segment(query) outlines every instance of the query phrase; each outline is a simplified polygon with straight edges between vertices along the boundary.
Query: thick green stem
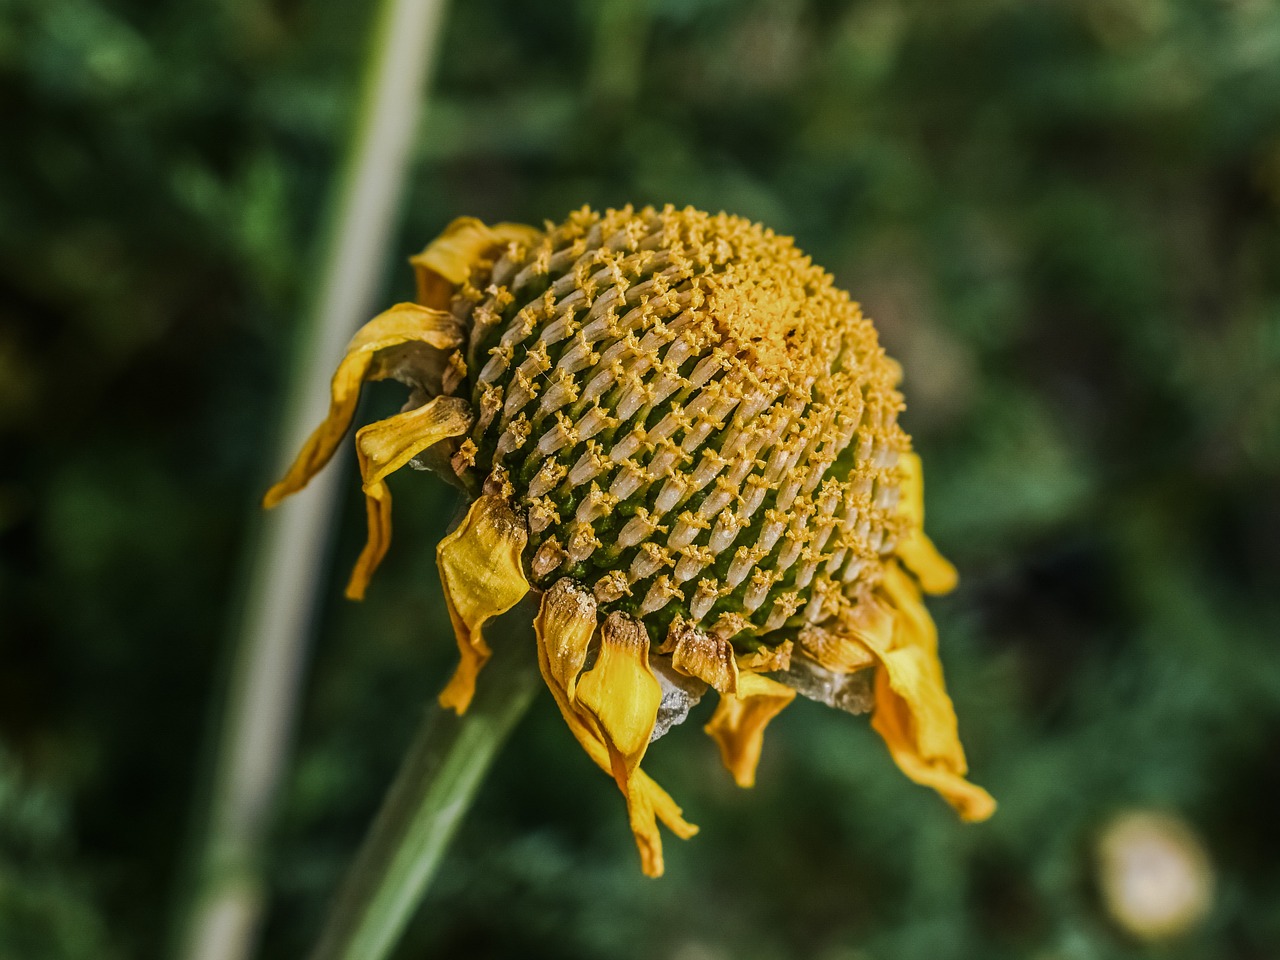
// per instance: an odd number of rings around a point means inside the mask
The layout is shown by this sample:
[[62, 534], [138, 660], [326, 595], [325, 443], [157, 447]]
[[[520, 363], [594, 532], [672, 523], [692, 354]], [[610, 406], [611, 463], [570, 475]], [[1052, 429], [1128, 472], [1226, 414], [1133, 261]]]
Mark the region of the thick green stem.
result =
[[427, 711], [413, 743], [361, 849], [342, 884], [328, 923], [310, 960], [380, 960], [393, 949], [436, 872], [447, 845], [460, 824], [484, 776], [509, 733], [526, 710], [540, 684], [532, 643], [504, 643], [482, 674], [470, 709], [460, 717], [433, 704]]

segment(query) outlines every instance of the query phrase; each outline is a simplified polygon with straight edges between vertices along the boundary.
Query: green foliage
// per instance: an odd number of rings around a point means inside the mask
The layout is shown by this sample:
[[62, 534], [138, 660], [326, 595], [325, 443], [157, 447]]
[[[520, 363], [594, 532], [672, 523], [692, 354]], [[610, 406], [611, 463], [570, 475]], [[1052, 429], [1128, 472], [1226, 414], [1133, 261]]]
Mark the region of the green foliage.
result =
[[94, 903], [84, 867], [72, 864], [66, 803], [55, 789], [28, 782], [13, 756], [0, 751], [0, 957], [46, 957], [50, 960], [71, 960], [109, 957], [106, 930]]
[[[790, 233], [860, 299], [907, 372], [907, 424], [927, 464], [930, 530], [963, 574], [959, 592], [932, 605], [974, 775], [1002, 804], [988, 825], [962, 827], [936, 798], [899, 777], [865, 722], [801, 703], [772, 726], [755, 792], [733, 789], [696, 717], [655, 745], [646, 764], [704, 830], [689, 843], [670, 841], [664, 880], [640, 877], [616, 790], [583, 756], [543, 697], [490, 778], [401, 956], [763, 958], [1261, 957], [1280, 940], [1280, 652], [1280, 272], [1280, 8], [1260, 0], [1070, 0], [1054, 4], [988, 0], [657, 0], [636, 4], [470, 0], [453, 4], [397, 249], [407, 256], [456, 215], [539, 222], [577, 206], [668, 201], [743, 214]], [[0, 958], [159, 957], [224, 638], [239, 587], [237, 573], [272, 456], [270, 432], [328, 182], [337, 164], [367, 30], [361, 4], [0, 0], [0, 729]], [[443, 684], [453, 657], [431, 550], [457, 504], [438, 482], [396, 478], [396, 544], [363, 606], [338, 599], [364, 523], [354, 477], [271, 862], [274, 897], [263, 956], [301, 954], [416, 725], [420, 704]], [[1153, 949], [1124, 938], [1100, 909], [1093, 879], [1093, 835], [1113, 812], [1135, 804], [1173, 811], [1200, 832], [1219, 877], [1213, 914], [1181, 942]], [[387, 303], [411, 293], [409, 270], [388, 263]], [[370, 401], [390, 409], [399, 399], [389, 386]]]

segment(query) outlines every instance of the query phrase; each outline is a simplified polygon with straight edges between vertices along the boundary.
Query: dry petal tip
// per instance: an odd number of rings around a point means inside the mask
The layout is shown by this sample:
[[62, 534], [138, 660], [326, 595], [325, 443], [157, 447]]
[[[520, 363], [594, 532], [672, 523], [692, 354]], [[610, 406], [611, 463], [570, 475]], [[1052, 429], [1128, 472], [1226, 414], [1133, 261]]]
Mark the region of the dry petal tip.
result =
[[537, 622], [539, 635], [543, 637], [550, 673], [571, 702], [575, 697], [578, 677], [584, 667], [590, 643], [597, 627], [597, 602], [589, 591], [567, 578], [562, 578], [543, 594]]
[[739, 671], [732, 645], [726, 640], [707, 633], [678, 615], [669, 626], [667, 637], [659, 652], [670, 654], [672, 666], [685, 675], [695, 677], [714, 688], [721, 694], [736, 694], [738, 690]]

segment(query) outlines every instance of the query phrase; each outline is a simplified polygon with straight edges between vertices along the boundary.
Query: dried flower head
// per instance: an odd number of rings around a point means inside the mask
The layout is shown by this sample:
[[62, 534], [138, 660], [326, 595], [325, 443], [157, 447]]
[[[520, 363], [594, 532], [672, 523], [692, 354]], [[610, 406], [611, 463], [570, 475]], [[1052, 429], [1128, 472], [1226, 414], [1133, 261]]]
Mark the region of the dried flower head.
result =
[[766, 724], [799, 693], [852, 712], [872, 711], [872, 723], [907, 777], [936, 789], [968, 820], [983, 820], [995, 810], [990, 795], [970, 783], [922, 594], [949, 591], [957, 577], [923, 532], [921, 466], [898, 422], [900, 368], [881, 349], [872, 322], [792, 242], [742, 218], [669, 208], [596, 212], [585, 208], [544, 229], [460, 219], [415, 259], [419, 302], [399, 304], [357, 333], [333, 381], [331, 410], [287, 474], [266, 496], [268, 507], [303, 486], [329, 459], [351, 421], [362, 382], [393, 377], [413, 391], [403, 413], [360, 428], [355, 439], [367, 502], [369, 535], [347, 595], [360, 598], [391, 537], [388, 475], [415, 459], [467, 490], [474, 499], [463, 522], [438, 545], [438, 563], [462, 661], [440, 702], [463, 713], [489, 655], [482, 626], [535, 589], [542, 595], [535, 626], [542, 674], [575, 738], [623, 792], [646, 874], [663, 872], [657, 819], [683, 838], [695, 832], [671, 798], [639, 768], [649, 743], [683, 717], [709, 686], [720, 701], [707, 727], [737, 783], [752, 785]]

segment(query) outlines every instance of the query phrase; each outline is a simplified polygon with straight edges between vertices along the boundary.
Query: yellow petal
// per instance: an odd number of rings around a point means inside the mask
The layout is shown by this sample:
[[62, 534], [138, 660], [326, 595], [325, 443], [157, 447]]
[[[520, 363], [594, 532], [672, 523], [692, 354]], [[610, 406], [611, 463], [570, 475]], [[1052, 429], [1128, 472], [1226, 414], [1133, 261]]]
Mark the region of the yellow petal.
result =
[[[871, 601], [858, 602], [840, 616], [839, 625], [841, 631], [862, 643], [865, 654], [874, 649], [886, 649], [892, 646], [898, 618], [895, 608], [874, 597]], [[886, 574], [897, 584], [899, 580], [911, 589], [911, 581], [896, 564], [889, 564], [893, 569]]]
[[480, 629], [485, 621], [508, 610], [522, 599], [530, 588], [521, 568], [521, 556], [527, 541], [527, 530], [502, 497], [485, 495], [475, 501], [460, 526], [437, 546], [437, 561], [441, 582], [462, 660], [453, 677], [438, 699], [441, 705], [463, 714], [473, 697], [476, 676], [491, 654]]
[[[551, 650], [577, 647], [578, 640], [561, 637], [560, 631], [578, 633], [586, 619], [573, 616], [573, 608], [585, 609], [588, 593], [567, 579], [559, 581], [544, 596], [535, 626], [540, 670], [571, 732], [593, 762], [607, 773], [614, 773], [609, 750], [598, 726], [572, 705], [560, 676], [561, 668], [553, 668]], [[685, 839], [697, 833], [697, 827], [684, 820], [679, 806], [644, 771], [636, 769], [626, 782], [623, 792], [627, 800], [629, 822], [637, 843], [644, 872], [650, 876], [660, 876], [663, 871], [662, 849], [655, 818], [659, 819], [680, 838]], [[549, 598], [558, 587], [562, 599]], [[575, 599], [571, 605], [565, 596]]]
[[660, 652], [670, 653], [672, 666], [685, 675], [698, 678], [713, 687], [721, 694], [733, 694], [737, 692], [739, 675], [737, 663], [732, 645], [725, 639], [710, 635], [678, 616], [672, 623]]
[[449, 312], [430, 308], [414, 302], [401, 302], [384, 311], [357, 331], [348, 345], [348, 353], [359, 351], [378, 352], [402, 342], [420, 342], [441, 351], [449, 350], [462, 345], [464, 331], [460, 321]]
[[444, 439], [465, 434], [473, 420], [467, 401], [453, 397], [436, 397], [424, 405], [363, 427], [356, 434], [357, 453], [366, 499], [368, 538], [347, 586], [347, 597], [362, 600], [370, 578], [389, 547], [391, 533], [390, 517], [391, 497], [385, 479], [427, 448]]
[[756, 770], [761, 755], [765, 726], [794, 699], [796, 691], [785, 685], [756, 674], [743, 673], [739, 679], [738, 695], [722, 695], [714, 715], [704, 729], [718, 743], [723, 763], [740, 787], [754, 787]]
[[609, 750], [612, 770], [620, 788], [626, 791], [626, 780], [638, 765], [649, 743], [662, 697], [660, 684], [650, 669], [648, 661], [649, 640], [642, 623], [618, 612], [607, 617], [600, 629], [600, 647], [596, 662], [579, 680], [574, 700], [597, 722]]
[[912, 451], [902, 455], [899, 464], [901, 479], [901, 498], [898, 512], [908, 520], [908, 530], [896, 548], [896, 554], [911, 572], [915, 574], [925, 592], [932, 594], [944, 594], [955, 588], [959, 576], [954, 566], [941, 555], [923, 530], [924, 512], [923, 471], [920, 457]]
[[410, 258], [417, 277], [419, 302], [429, 307], [447, 309], [455, 287], [465, 280], [474, 264], [496, 248], [512, 243], [530, 244], [541, 232], [535, 228], [517, 224], [503, 223], [490, 227], [475, 218], [464, 217], [456, 219], [420, 253]]
[[867, 619], [875, 626], [858, 631], [858, 636], [874, 650], [878, 647], [884, 649], [911, 646], [920, 647], [936, 655], [938, 640], [936, 625], [923, 602], [921, 588], [899, 564], [891, 562], [885, 565], [876, 606], [888, 616], [875, 615]]
[[995, 810], [995, 801], [986, 791], [966, 781], [967, 764], [958, 735], [955, 710], [945, 688], [942, 669], [936, 653], [937, 632], [912, 579], [895, 564], [888, 565], [882, 594], [898, 619], [891, 644], [886, 642], [882, 633], [867, 633], [863, 639], [881, 661], [876, 678], [876, 702], [871, 725], [881, 735], [898, 767], [914, 782], [936, 789], [967, 822], [987, 819]]
[[688, 839], [697, 834], [699, 828], [683, 819], [683, 809], [654, 781], [642, 770], [637, 770], [631, 779], [629, 786], [631, 791], [643, 791], [647, 796], [660, 821], [680, 839]]
[[361, 386], [366, 380], [379, 379], [386, 374], [377, 365], [378, 353], [406, 343], [422, 343], [439, 350], [451, 349], [463, 342], [457, 320], [451, 315], [404, 302], [384, 312], [360, 329], [352, 339], [331, 383], [331, 401], [326, 419], [310, 436], [283, 479], [273, 486], [264, 497], [264, 506], [270, 508], [302, 488], [329, 461], [349, 426], [357, 405]]
[[653, 797], [651, 792], [638, 787], [633, 788], [629, 781], [624, 789], [627, 804], [628, 822], [633, 834], [641, 860], [642, 871], [649, 877], [661, 877], [665, 868], [661, 836], [656, 823]]
[[593, 594], [566, 578], [556, 582], [543, 596], [538, 617], [538, 631], [546, 647], [549, 668], [555, 680], [571, 702], [574, 698], [578, 677], [584, 665], [590, 642], [597, 628], [597, 604]]
[[897, 766], [912, 782], [935, 789], [954, 808], [964, 822], [978, 822], [988, 819], [996, 810], [996, 801], [987, 791], [965, 779], [963, 768], [958, 770], [943, 760], [928, 757], [922, 753], [916, 741], [916, 732], [922, 719], [901, 693], [908, 686], [901, 676], [902, 668], [898, 667], [899, 689], [892, 688], [894, 673], [882, 671], [876, 677], [877, 706], [871, 725], [882, 736]]

